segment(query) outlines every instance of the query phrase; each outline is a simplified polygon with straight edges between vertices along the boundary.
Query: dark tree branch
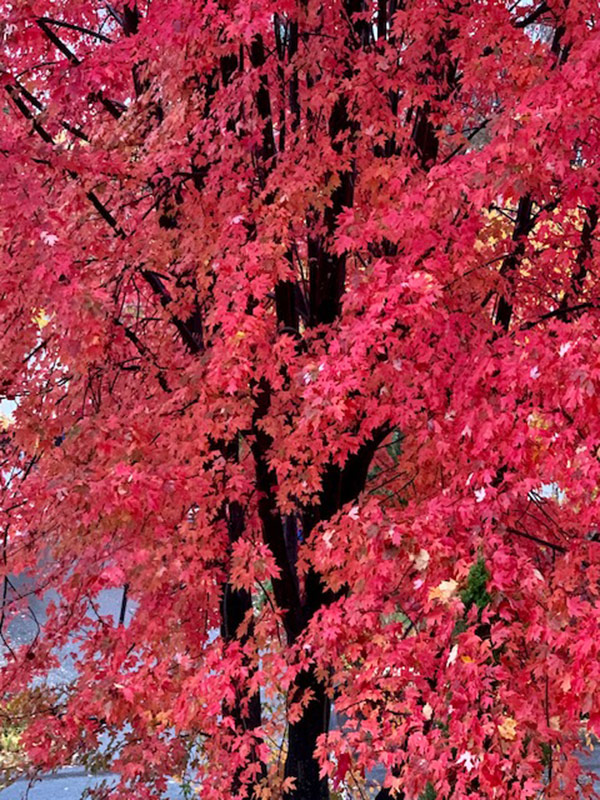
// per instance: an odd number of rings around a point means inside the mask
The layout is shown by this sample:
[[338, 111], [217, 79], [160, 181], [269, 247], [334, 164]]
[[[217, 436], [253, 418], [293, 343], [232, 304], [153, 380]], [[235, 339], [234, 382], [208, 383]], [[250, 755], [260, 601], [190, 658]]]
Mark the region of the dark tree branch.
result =
[[[37, 18], [36, 23], [47, 37], [61, 53], [63, 53], [74, 66], [78, 66], [82, 63], [75, 54], [52, 30], [45, 20], [45, 18]], [[115, 119], [119, 119], [123, 112], [111, 101], [107, 99], [99, 92], [98, 98], [103, 106]]]
[[62, 27], [79, 32], [97, 39], [106, 43], [112, 43], [113, 40], [103, 34], [100, 33], [73, 23], [65, 22], [67, 21], [56, 20], [46, 17], [41, 17], [38, 21], [47, 25], [52, 25], [58, 27]]
[[523, 29], [527, 27], [548, 11], [550, 10], [545, 0], [536, 9], [523, 19], [519, 20], [515, 23], [515, 28]]
[[563, 546], [549, 541], [530, 533], [511, 527], [507, 527], [506, 529], [508, 533], [522, 537], [534, 542], [542, 546], [548, 547], [554, 551], [562, 553], [566, 553], [567, 549]]
[[552, 318], [559, 318], [565, 315], [590, 309], [596, 309], [600, 306], [591, 302], [585, 302], [566, 308], [562, 306], [546, 313], [534, 320], [524, 323], [520, 326], [520, 330], [529, 330], [542, 322]]

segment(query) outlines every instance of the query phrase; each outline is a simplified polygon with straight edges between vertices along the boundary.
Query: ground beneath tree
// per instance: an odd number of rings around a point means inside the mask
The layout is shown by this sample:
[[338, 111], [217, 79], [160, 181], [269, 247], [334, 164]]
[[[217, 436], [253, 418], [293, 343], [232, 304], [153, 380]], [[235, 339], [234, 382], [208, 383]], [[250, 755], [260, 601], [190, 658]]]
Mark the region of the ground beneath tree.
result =
[[[95, 776], [88, 775], [76, 766], [59, 771], [57, 774], [45, 776], [40, 782], [33, 785], [27, 795], [27, 790], [29, 785], [26, 780], [20, 780], [0, 792], [0, 800], [44, 800], [78, 800], [84, 791], [97, 785], [104, 781], [111, 782], [115, 780], [114, 776], [109, 775]], [[170, 781], [167, 793], [164, 796], [165, 800], [183, 800], [184, 796], [183, 789], [174, 781]]]
[[[94, 777], [87, 775], [78, 768], [74, 767], [65, 769], [54, 775], [46, 776], [27, 793], [28, 781], [18, 781], [6, 789], [0, 792], [0, 800], [78, 800], [85, 789], [98, 785], [102, 781], [109, 781], [114, 780], [114, 776], [106, 775]], [[584, 761], [585, 765], [596, 773], [600, 783], [600, 747], [592, 753], [585, 756]], [[183, 800], [184, 796], [183, 790], [175, 781], [171, 781], [166, 794], [164, 796], [165, 800]]]

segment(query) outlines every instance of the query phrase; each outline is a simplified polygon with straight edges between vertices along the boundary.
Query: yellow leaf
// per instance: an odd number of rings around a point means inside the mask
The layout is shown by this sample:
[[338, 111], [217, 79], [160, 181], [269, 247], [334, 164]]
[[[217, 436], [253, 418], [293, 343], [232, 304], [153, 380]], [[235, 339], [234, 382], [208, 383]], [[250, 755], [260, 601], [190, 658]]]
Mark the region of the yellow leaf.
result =
[[499, 734], [503, 739], [511, 741], [515, 740], [516, 736], [517, 721], [511, 717], [504, 717], [502, 723], [498, 725], [498, 730]]
[[411, 556], [411, 560], [413, 560], [417, 570], [422, 571], [426, 570], [430, 560], [430, 554], [422, 548], [416, 556]]
[[458, 586], [457, 582], [454, 579], [443, 581], [436, 587], [429, 590], [429, 599], [432, 600], [437, 599], [445, 603], [449, 602], [456, 593]]
[[14, 422], [12, 415], [0, 414], [0, 431], [6, 431]]
[[47, 315], [44, 309], [38, 309], [33, 316], [32, 319], [38, 326], [42, 330], [49, 323], [50, 319]]

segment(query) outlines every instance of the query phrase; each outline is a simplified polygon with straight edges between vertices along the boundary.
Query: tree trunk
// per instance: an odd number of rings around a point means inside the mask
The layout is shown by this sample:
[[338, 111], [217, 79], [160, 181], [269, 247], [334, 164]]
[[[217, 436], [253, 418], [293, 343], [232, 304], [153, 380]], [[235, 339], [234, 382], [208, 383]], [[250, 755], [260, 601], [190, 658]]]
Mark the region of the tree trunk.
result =
[[327, 731], [329, 726], [330, 704], [323, 685], [316, 677], [313, 670], [301, 672], [294, 687], [294, 695], [289, 699], [293, 701], [299, 698], [303, 692], [310, 690], [314, 695], [301, 718], [289, 727], [288, 744], [288, 755], [285, 766], [285, 777], [295, 777], [295, 786], [289, 797], [293, 800], [329, 800], [328, 778], [319, 776], [319, 766], [314, 754], [318, 737]]

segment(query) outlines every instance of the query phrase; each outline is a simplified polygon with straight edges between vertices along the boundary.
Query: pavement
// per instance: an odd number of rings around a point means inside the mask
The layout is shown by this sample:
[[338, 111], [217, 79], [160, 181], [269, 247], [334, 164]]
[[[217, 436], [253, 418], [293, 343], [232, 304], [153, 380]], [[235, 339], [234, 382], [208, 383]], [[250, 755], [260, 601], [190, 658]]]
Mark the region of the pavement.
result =
[[[44, 776], [41, 781], [33, 785], [27, 794], [28, 782], [24, 780], [18, 781], [0, 792], [0, 800], [78, 800], [84, 791], [98, 785], [103, 781], [109, 784], [115, 781], [115, 777], [109, 774], [95, 777], [90, 776], [76, 767], [62, 769], [56, 774]], [[596, 749], [593, 753], [584, 755], [582, 761], [587, 768], [592, 770], [600, 777], [600, 749]], [[181, 788], [175, 781], [171, 781], [163, 800], [184, 800], [184, 796]]]
[[78, 800], [81, 796], [85, 789], [91, 788], [107, 778], [105, 776], [93, 778], [77, 768], [62, 770], [56, 774], [46, 776], [38, 783], [32, 785], [27, 793], [29, 782], [25, 780], [19, 780], [0, 792], [0, 800], [63, 800]]
[[[107, 774], [93, 777], [76, 767], [62, 769], [54, 774], [44, 776], [41, 780], [30, 787], [28, 780], [19, 780], [0, 792], [0, 800], [79, 800], [84, 790], [99, 786], [103, 782], [109, 785], [117, 781], [114, 775]], [[174, 781], [170, 781], [164, 800], [183, 800], [184, 796], [181, 787]]]

